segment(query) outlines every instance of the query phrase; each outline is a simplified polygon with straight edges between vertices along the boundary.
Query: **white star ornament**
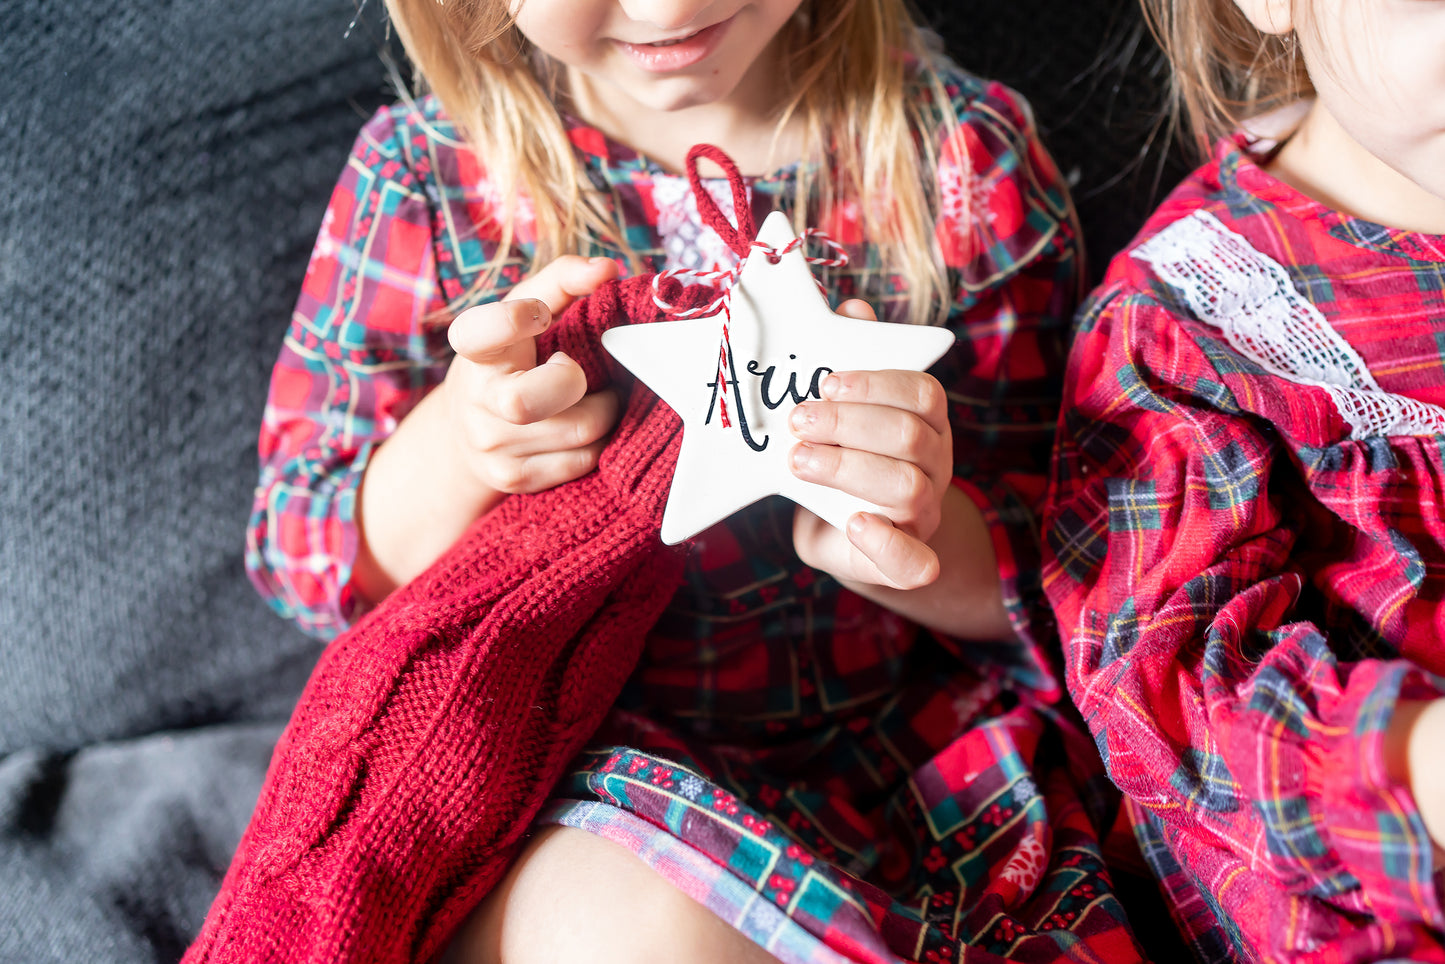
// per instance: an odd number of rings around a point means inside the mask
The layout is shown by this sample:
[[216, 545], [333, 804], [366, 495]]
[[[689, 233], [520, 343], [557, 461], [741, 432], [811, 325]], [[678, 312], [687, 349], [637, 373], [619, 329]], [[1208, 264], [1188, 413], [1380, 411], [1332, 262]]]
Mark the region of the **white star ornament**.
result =
[[[797, 479], [790, 470], [788, 455], [796, 440], [788, 427], [789, 412], [802, 400], [819, 397], [819, 386], [826, 373], [859, 370], [926, 370], [948, 350], [955, 338], [947, 329], [852, 319], [832, 312], [814, 280], [800, 244], [773, 262], [755, 247], [728, 293], [727, 309], [708, 317], [616, 327], [602, 334], [602, 345], [680, 415], [684, 427], [681, 448], [661, 526], [661, 540], [669, 546], [683, 541], [767, 495], [781, 494], [839, 528], [856, 511], [879, 511], [877, 506], [837, 489]], [[796, 239], [785, 215], [774, 211], [763, 223], [757, 240], [777, 252]]]

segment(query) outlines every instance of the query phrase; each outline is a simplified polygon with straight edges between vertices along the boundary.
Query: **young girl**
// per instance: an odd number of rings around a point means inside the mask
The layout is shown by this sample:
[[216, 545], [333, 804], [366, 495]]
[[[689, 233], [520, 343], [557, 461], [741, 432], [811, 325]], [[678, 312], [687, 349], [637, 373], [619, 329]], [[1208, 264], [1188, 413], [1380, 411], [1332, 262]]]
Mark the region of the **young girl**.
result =
[[1445, 842], [1445, 607], [1445, 159], [1445, 5], [1436, 0], [1150, 0], [1160, 33], [1174, 61], [1176, 92], [1201, 139], [1221, 137], [1211, 160], [1172, 194], [1091, 297], [1071, 355], [1047, 521], [1045, 584], [1066, 641], [1067, 681], [1129, 803], [1142, 844], [1202, 960], [1445, 960], [1445, 915], [1431, 847]]
[[[538, 357], [534, 340], [568, 305], [618, 274], [730, 265], [735, 257], [703, 224], [681, 169], [692, 144], [717, 143], [742, 167], [757, 220], [774, 207], [841, 242], [852, 262], [823, 276], [833, 301], [865, 295], [889, 322], [949, 325], [959, 343], [931, 374], [838, 372], [794, 417], [796, 474], [870, 498], [883, 512], [857, 515], [843, 533], [778, 498], [757, 503], [693, 541], [685, 582], [648, 638], [641, 663], [591, 748], [560, 783], [505, 880], [480, 905], [450, 951], [458, 961], [572, 960], [597, 954], [600, 934], [620, 960], [956, 960], [967, 943], [1022, 960], [1138, 960], [1096, 843], [1112, 816], [1092, 747], [1064, 710], [1045, 644], [1053, 630], [1039, 592], [1035, 517], [1056, 408], [1054, 385], [1080, 270], [1066, 194], [1016, 94], [959, 71], [933, 50], [897, 0], [525, 0], [390, 0], [391, 17], [430, 94], [380, 112], [363, 130], [331, 203], [274, 378], [261, 439], [263, 466], [247, 557], [255, 582], [281, 612], [320, 636], [332, 636], [433, 563], [462, 533], [516, 493], [544, 492], [591, 473], [620, 411], [615, 390], [588, 393], [582, 369], [566, 354]], [[725, 183], [708, 188], [730, 210]]]

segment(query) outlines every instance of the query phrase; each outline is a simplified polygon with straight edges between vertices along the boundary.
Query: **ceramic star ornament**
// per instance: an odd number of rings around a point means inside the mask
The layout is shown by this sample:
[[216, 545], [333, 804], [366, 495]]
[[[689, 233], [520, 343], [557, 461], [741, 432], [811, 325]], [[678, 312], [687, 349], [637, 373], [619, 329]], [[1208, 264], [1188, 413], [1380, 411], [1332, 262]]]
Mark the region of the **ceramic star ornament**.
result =
[[[793, 407], [806, 399], [819, 398], [822, 379], [832, 371], [904, 369], [922, 371], [939, 359], [955, 341], [949, 330], [854, 319], [833, 313], [814, 279], [803, 250], [783, 213], [769, 214], [717, 312], [704, 317], [612, 328], [602, 335], [602, 346], [678, 413], [684, 425], [680, 451], [661, 527], [661, 541], [670, 545], [682, 542], [758, 499], [779, 493], [841, 528], [856, 511], [878, 511], [870, 502], [830, 487], [797, 479], [789, 469], [789, 453], [796, 441], [787, 424]], [[689, 173], [706, 219], [718, 209], [695, 176], [695, 155], [689, 154]], [[743, 228], [750, 228], [745, 194], [737, 177], [733, 197]], [[736, 170], [723, 154], [722, 164], [733, 181]]]

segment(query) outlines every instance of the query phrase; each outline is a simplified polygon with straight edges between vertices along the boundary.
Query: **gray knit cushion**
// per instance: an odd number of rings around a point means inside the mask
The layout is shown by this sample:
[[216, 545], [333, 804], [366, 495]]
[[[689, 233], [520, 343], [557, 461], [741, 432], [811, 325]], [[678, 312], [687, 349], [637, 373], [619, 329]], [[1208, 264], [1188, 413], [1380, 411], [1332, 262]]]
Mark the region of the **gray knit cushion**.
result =
[[346, 36], [351, 0], [254, 0], [250, 3], [8, 0], [0, 5], [0, 299], [0, 835], [0, 962], [173, 963], [196, 933], [257, 795], [274, 740], [320, 648], [267, 610], [241, 571], [244, 526], [256, 473], [255, 441], [267, 380], [331, 186], [365, 113], [386, 96], [375, 25]]
[[255, 440], [269, 375], [327, 198], [364, 114], [386, 95], [375, 24], [346, 36], [351, 0], [269, 0], [172, 3], [12, 0], [0, 5], [0, 128], [7, 144], [0, 152], [0, 460], [0, 755], [23, 746], [69, 747], [172, 727], [286, 714], [319, 648], [267, 610], [241, 571], [244, 525], [256, 476]]

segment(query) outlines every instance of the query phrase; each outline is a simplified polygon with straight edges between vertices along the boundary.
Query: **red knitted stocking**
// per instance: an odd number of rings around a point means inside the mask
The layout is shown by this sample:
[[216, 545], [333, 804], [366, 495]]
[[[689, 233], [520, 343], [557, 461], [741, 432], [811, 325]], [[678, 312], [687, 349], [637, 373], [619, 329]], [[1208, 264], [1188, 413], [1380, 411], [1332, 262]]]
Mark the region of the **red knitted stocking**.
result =
[[[552, 491], [506, 499], [424, 574], [398, 591], [325, 651], [276, 750], [260, 800], [188, 962], [408, 962], [429, 960], [443, 948], [466, 913], [497, 883], [526, 828], [568, 763], [600, 724], [639, 656], [643, 640], [680, 579], [682, 556], [662, 546], [657, 536], [680, 438], [680, 423], [670, 409], [640, 387], [634, 391], [597, 471]], [[538, 345], [542, 358], [560, 348], [580, 362], [594, 390], [609, 381], [608, 360], [597, 344], [601, 331], [617, 322], [658, 320], [647, 277], [609, 284], [571, 308]], [[704, 304], [715, 292], [674, 286], [671, 299], [679, 308]]]

